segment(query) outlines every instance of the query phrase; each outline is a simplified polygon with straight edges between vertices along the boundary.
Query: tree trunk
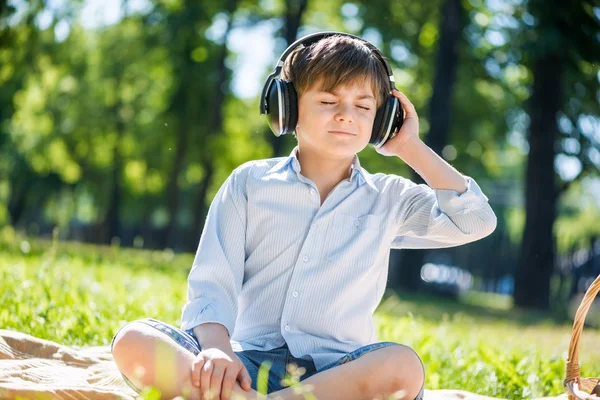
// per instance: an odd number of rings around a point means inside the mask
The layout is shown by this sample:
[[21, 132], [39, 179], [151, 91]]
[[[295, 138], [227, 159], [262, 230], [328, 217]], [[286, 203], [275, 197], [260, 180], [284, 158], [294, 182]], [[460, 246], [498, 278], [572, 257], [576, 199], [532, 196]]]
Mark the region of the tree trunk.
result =
[[[286, 9], [284, 19], [284, 24], [283, 28], [287, 46], [291, 45], [296, 39], [301, 20], [307, 6], [307, 0], [286, 0]], [[285, 156], [284, 151], [286, 141], [291, 140], [287, 137], [292, 135], [286, 135], [278, 137], [273, 134], [269, 128], [266, 132], [270, 139], [271, 145], [273, 149], [273, 157]]]
[[[119, 98], [111, 111], [114, 117], [117, 137], [113, 151], [113, 158], [111, 174], [111, 178], [112, 186], [106, 215], [102, 225], [104, 237], [103, 241], [110, 244], [114, 237], [119, 238], [119, 213], [122, 197], [120, 179], [123, 163], [120, 152], [120, 144], [125, 131], [125, 125], [119, 113], [123, 104]], [[113, 66], [113, 70], [117, 79], [115, 91], [116, 93], [120, 92], [123, 75], [123, 66], [118, 60]], [[121, 6], [121, 10], [125, 19], [127, 16], [127, 0]]]
[[[232, 22], [233, 14], [236, 9], [238, 4], [238, 0], [230, 0], [227, 5], [227, 11], [229, 15], [229, 21], [223, 39], [223, 44], [220, 49], [220, 53], [216, 63], [217, 76], [216, 81], [216, 86], [214, 92], [214, 99], [211, 103], [212, 110], [210, 114], [211, 118], [208, 125], [212, 127], [211, 132], [214, 136], [222, 134], [223, 128], [223, 107], [226, 99], [227, 87], [229, 80], [227, 72], [226, 59], [228, 53], [227, 42], [232, 29]], [[206, 153], [202, 158], [205, 175], [197, 190], [193, 210], [193, 221], [184, 247], [192, 252], [197, 246], [202, 232], [207, 211], [205, 205], [207, 192], [212, 182], [212, 178], [214, 174], [214, 163], [217, 155], [210, 153]]]
[[[463, 10], [459, 0], [447, 0], [443, 8], [438, 52], [436, 66], [436, 76], [434, 81], [433, 92], [429, 105], [429, 113], [430, 129], [425, 138], [425, 143], [440, 155], [447, 143], [451, 123], [450, 116], [452, 94], [458, 57], [458, 43], [463, 26]], [[399, 265], [394, 266], [399, 269], [395, 281], [390, 285], [394, 288], [409, 291], [417, 291], [421, 284], [420, 273], [426, 254], [426, 250], [417, 249], [413, 250], [403, 250]], [[412, 180], [417, 183], [426, 183], [417, 173], [413, 171]]]
[[156, 239], [157, 245], [161, 248], [169, 247], [173, 248], [176, 244], [178, 227], [177, 222], [177, 212], [179, 208], [179, 201], [181, 194], [178, 178], [185, 166], [185, 161], [188, 151], [188, 136], [190, 132], [191, 118], [190, 101], [193, 94], [188, 84], [193, 78], [194, 65], [189, 56], [195, 47], [196, 33], [193, 27], [195, 23], [194, 19], [197, 15], [194, 6], [188, 2], [189, 11], [184, 22], [179, 28], [175, 23], [171, 29], [176, 30], [181, 30], [181, 35], [185, 35], [181, 52], [176, 55], [182, 59], [180, 61], [183, 65], [178, 72], [181, 76], [177, 90], [172, 100], [171, 109], [177, 114], [178, 122], [171, 168], [166, 187], [166, 203], [168, 218], [167, 226], [163, 229], [159, 229]]
[[[117, 137], [113, 151], [113, 158], [112, 167], [110, 175], [112, 186], [110, 190], [109, 200], [104, 220], [102, 224], [103, 237], [102, 241], [107, 244], [111, 243], [112, 239], [119, 236], [119, 211], [122, 197], [121, 190], [120, 179], [122, 168], [122, 162], [119, 148], [125, 129], [124, 123], [119, 115], [119, 111], [122, 104], [119, 100], [112, 109], [112, 113], [115, 119], [115, 128]], [[119, 91], [120, 85], [120, 77], [117, 82], [117, 92]]]
[[533, 70], [534, 82], [533, 91], [529, 105], [530, 124], [529, 145], [529, 153], [527, 165], [525, 190], [526, 202], [526, 219], [515, 283], [514, 302], [516, 306], [527, 308], [548, 309], [550, 298], [550, 280], [554, 267], [555, 246], [553, 232], [553, 226], [556, 216], [557, 191], [555, 185], [554, 159], [556, 154], [555, 141], [558, 135], [556, 117], [561, 107], [563, 95], [561, 85], [563, 73], [563, 61], [558, 53], [549, 53], [534, 61]]
[[202, 233], [207, 212], [207, 208], [205, 204], [207, 193], [211, 183], [214, 174], [214, 170], [212, 162], [206, 162], [204, 165], [205, 174], [204, 178], [199, 186], [196, 198], [198, 199], [194, 204], [192, 230], [192, 234], [188, 235], [187, 245], [186, 248], [191, 251], [195, 250], [198, 246], [200, 237]]
[[103, 241], [106, 243], [111, 243], [112, 239], [119, 236], [119, 211], [121, 200], [121, 187], [119, 182], [121, 169], [121, 162], [118, 148], [121, 136], [119, 132], [117, 142], [113, 151], [113, 164], [111, 174], [112, 185], [108, 209], [105, 217], [104, 228], [105, 235]]
[[[175, 239], [177, 227], [177, 212], [179, 203], [180, 191], [178, 180], [180, 174], [184, 167], [185, 156], [187, 152], [188, 138], [188, 125], [187, 120], [180, 120], [175, 143], [175, 150], [173, 156], [173, 164], [169, 175], [167, 187], [167, 199], [166, 203], [169, 219], [167, 227], [160, 232], [165, 232], [157, 238], [160, 247], [173, 246]], [[188, 97], [185, 93], [180, 94], [184, 98]], [[178, 104], [185, 104], [184, 101]], [[186, 89], [180, 89], [184, 92]]]
[[15, 173], [9, 174], [9, 179], [11, 190], [9, 200], [7, 205], [11, 226], [16, 227], [26, 208], [27, 196], [33, 186], [37, 184], [39, 179], [37, 174], [33, 173], [25, 161], [19, 156], [14, 158], [16, 159]]

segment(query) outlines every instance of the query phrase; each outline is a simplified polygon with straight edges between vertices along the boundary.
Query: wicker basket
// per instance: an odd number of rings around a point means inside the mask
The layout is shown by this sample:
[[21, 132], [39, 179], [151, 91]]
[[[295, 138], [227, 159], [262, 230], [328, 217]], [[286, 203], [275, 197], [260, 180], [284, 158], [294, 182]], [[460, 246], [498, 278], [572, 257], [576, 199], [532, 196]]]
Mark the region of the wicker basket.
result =
[[600, 274], [589, 287], [576, 313], [573, 326], [569, 349], [568, 359], [566, 363], [566, 377], [563, 384], [568, 393], [568, 400], [583, 399], [600, 399], [600, 378], [581, 378], [578, 359], [578, 351], [579, 341], [582, 331], [587, 313], [597, 294], [600, 290]]

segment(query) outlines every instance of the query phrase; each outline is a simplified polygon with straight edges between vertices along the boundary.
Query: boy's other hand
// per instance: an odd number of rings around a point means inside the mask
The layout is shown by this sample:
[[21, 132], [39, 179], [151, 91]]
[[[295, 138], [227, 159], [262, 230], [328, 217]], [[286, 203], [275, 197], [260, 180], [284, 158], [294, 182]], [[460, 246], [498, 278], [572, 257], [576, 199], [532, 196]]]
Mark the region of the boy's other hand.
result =
[[192, 385], [199, 388], [203, 399], [224, 400], [229, 400], [236, 380], [240, 382], [240, 386], [248, 392], [251, 388], [251, 378], [244, 364], [232, 350], [216, 348], [214, 347], [202, 351], [197, 355], [192, 366]]
[[387, 156], [400, 156], [402, 147], [411, 139], [415, 139], [420, 140], [419, 135], [419, 127], [418, 116], [414, 106], [404, 94], [394, 89], [392, 93], [400, 102], [405, 114], [403, 123], [399, 131], [381, 147], [375, 150], [380, 154]]

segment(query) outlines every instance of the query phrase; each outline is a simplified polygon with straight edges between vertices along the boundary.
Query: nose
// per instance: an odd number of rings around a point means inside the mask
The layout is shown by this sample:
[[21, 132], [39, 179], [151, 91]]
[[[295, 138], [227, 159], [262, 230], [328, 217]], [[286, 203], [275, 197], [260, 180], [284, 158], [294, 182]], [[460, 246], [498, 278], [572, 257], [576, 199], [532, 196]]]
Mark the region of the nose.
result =
[[352, 122], [354, 121], [353, 112], [352, 114], [353, 109], [351, 105], [340, 104], [337, 109], [335, 117], [336, 121], [341, 122]]

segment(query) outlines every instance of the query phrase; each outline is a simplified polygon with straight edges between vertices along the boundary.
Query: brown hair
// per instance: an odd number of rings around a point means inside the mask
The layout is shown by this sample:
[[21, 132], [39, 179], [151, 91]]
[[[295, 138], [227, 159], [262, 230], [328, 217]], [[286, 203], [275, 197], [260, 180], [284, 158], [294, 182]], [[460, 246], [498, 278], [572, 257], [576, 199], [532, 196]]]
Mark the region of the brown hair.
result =
[[351, 37], [340, 35], [332, 35], [324, 38], [307, 47], [301, 45], [292, 51], [283, 63], [281, 78], [292, 82], [299, 97], [316, 83], [320, 81], [320, 90], [331, 91], [337, 87], [366, 81], [370, 80], [371, 85], [378, 109], [383, 103], [390, 90], [389, 79], [385, 68], [381, 61], [367, 45], [360, 40]]

